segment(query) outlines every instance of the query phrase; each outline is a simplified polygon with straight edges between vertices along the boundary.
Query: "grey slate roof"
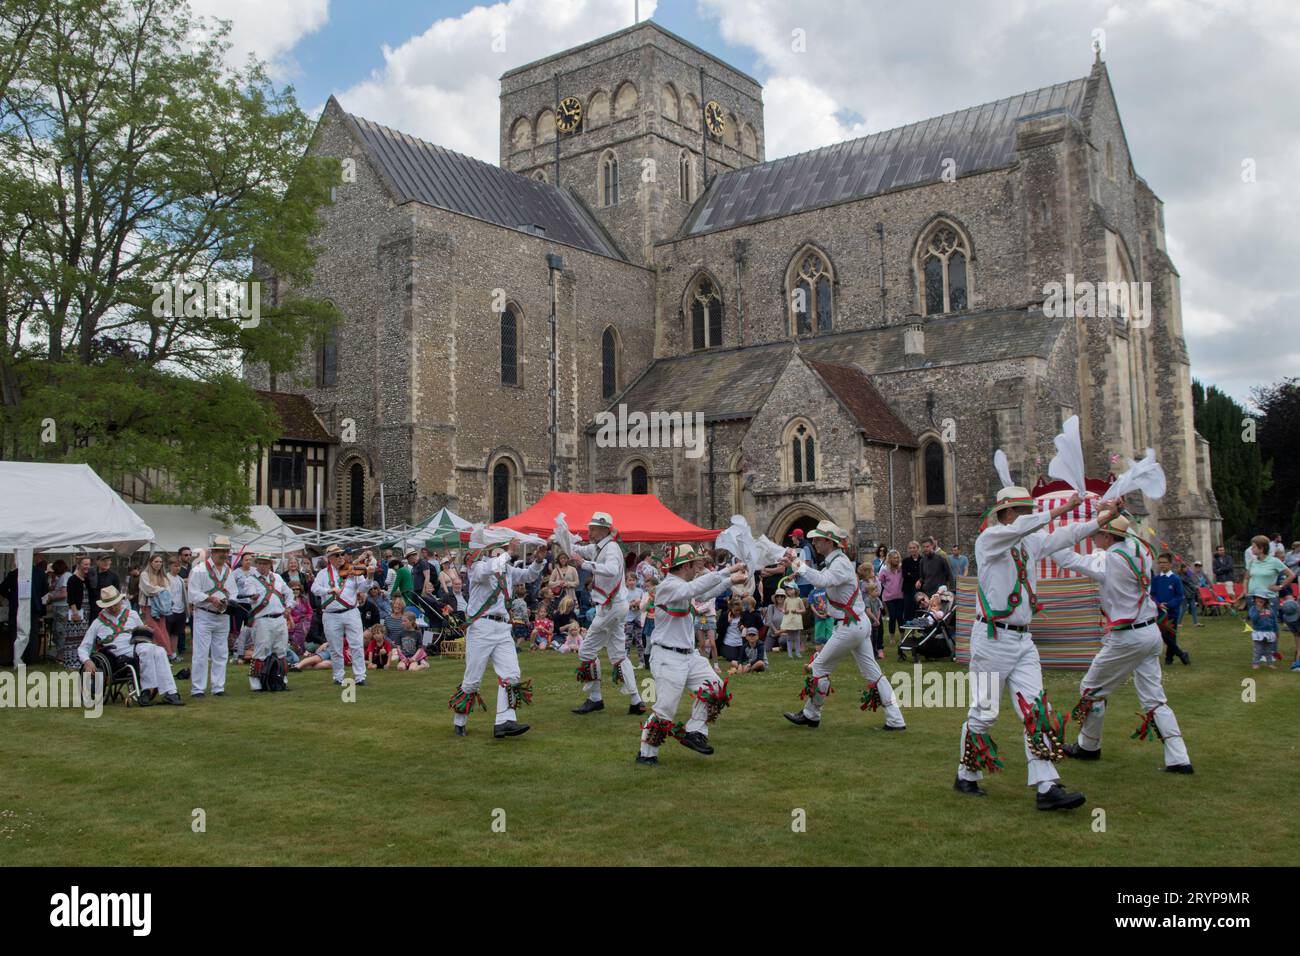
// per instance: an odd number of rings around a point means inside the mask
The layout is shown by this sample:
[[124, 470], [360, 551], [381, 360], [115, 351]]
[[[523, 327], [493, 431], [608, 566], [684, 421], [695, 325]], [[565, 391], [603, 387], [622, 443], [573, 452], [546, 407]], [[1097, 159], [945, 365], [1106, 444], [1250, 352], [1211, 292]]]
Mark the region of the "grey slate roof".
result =
[[[806, 359], [843, 366], [857, 366], [869, 376], [911, 368], [904, 353], [903, 339], [907, 324], [877, 328], [822, 335], [795, 342], [788, 340], [742, 347], [704, 350], [657, 360], [609, 405], [612, 409], [625, 402], [629, 411], [703, 412], [708, 420], [748, 419], [761, 407], [796, 347]], [[1048, 319], [1038, 312], [1020, 310], [976, 313], [930, 319], [925, 322], [925, 364], [934, 366], [994, 362], [1030, 357], [1048, 358], [1066, 323], [1066, 319]]]
[[378, 171], [388, 183], [396, 202], [415, 201], [521, 231], [535, 225], [544, 228], [544, 237], [612, 258], [626, 259], [610, 237], [573, 195], [556, 187], [446, 149], [354, 115], [344, 114]]
[[890, 130], [718, 175], [678, 232], [678, 239], [775, 216], [800, 212], [838, 202], [864, 198], [894, 189], [940, 181], [945, 157], [954, 159], [958, 176], [1009, 166], [1014, 161], [1017, 120], [1049, 112], [1065, 111], [1082, 122], [1089, 78], [1080, 78]]

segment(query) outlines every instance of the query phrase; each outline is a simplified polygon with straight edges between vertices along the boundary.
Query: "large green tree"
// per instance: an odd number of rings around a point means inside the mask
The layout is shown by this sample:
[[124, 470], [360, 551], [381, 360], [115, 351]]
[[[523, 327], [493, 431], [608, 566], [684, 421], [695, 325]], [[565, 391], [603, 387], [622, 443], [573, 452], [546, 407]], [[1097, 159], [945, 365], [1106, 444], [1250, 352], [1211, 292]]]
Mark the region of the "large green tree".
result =
[[1261, 455], [1270, 466], [1272, 480], [1261, 501], [1260, 517], [1265, 534], [1280, 531], [1284, 534], [1287, 544], [1300, 535], [1300, 469], [1295, 466], [1296, 457], [1300, 450], [1300, 379], [1292, 377], [1273, 384], [1253, 389], [1252, 396], [1260, 411], [1258, 435]]
[[1207, 387], [1193, 381], [1194, 428], [1209, 442], [1213, 488], [1222, 515], [1225, 540], [1242, 544], [1259, 531], [1258, 515], [1261, 496], [1269, 481], [1268, 471], [1261, 457], [1257, 421], [1236, 401], [1212, 385]]
[[[337, 162], [305, 155], [313, 127], [288, 88], [277, 89], [254, 58], [241, 69], [227, 66], [229, 24], [195, 18], [182, 0], [0, 0], [0, 379], [3, 453], [14, 459], [89, 462], [110, 482], [121, 475], [166, 476], [151, 497], [245, 514], [250, 503], [246, 471], [260, 445], [274, 440], [279, 423], [238, 375], [241, 362], [264, 363], [275, 373], [292, 372], [306, 344], [338, 319], [331, 305], [287, 293], [310, 282], [317, 214], [338, 177]], [[260, 317], [236, 315], [193, 292], [167, 300], [178, 283], [201, 283], [208, 291], [240, 283], [250, 292], [254, 253], [261, 271], [284, 280], [276, 287], [259, 283]]]

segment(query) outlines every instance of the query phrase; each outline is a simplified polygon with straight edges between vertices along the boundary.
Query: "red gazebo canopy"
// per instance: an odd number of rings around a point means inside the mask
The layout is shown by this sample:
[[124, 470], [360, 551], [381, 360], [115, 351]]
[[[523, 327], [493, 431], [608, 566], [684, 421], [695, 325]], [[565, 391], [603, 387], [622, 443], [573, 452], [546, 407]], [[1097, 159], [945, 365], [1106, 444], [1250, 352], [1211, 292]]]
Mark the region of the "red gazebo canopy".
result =
[[495, 524], [518, 531], [548, 537], [553, 533], [555, 516], [562, 512], [569, 527], [575, 536], [586, 538], [588, 521], [594, 512], [606, 512], [611, 516], [621, 539], [630, 542], [666, 542], [711, 541], [721, 532], [699, 527], [690, 523], [667, 508], [656, 496], [649, 494], [571, 493], [551, 491], [525, 511]]

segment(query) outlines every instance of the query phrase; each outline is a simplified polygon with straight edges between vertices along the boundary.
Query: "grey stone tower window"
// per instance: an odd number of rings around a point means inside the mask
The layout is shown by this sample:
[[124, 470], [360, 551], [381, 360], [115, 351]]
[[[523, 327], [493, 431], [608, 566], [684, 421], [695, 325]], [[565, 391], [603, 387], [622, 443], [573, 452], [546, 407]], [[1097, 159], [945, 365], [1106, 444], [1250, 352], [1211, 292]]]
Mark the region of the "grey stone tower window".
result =
[[602, 397], [609, 398], [613, 396], [617, 389], [617, 343], [613, 328], [606, 328], [602, 337]]
[[510, 490], [511, 474], [509, 465], [504, 462], [498, 462], [495, 466], [492, 473], [492, 522], [502, 521], [510, 516]]
[[923, 456], [925, 501], [927, 506], [946, 504], [946, 489], [944, 456], [941, 444], [937, 441], [931, 441], [924, 447]]
[[324, 333], [322, 337], [318, 355], [317, 380], [317, 387], [333, 387], [337, 381], [337, 329], [331, 328]]
[[617, 205], [619, 201], [619, 175], [618, 160], [612, 152], [606, 154], [602, 160], [601, 170], [602, 186], [602, 204], [607, 207]]
[[964, 311], [968, 306], [968, 285], [967, 268], [969, 250], [963, 237], [949, 224], [941, 222], [933, 227], [926, 242], [921, 245], [920, 263], [924, 281], [924, 297], [925, 315], [931, 315]]
[[508, 306], [501, 316], [501, 380], [503, 384], [512, 385], [518, 385], [518, 316], [513, 306]]
[[364, 467], [359, 463], [353, 463], [349, 470], [349, 514], [348, 525], [352, 527], [363, 527], [365, 523], [365, 511], [364, 507], [365, 491], [365, 484]]
[[639, 495], [648, 494], [648, 474], [645, 466], [637, 465], [632, 469], [630, 477], [631, 493]]
[[712, 282], [706, 277], [702, 277], [696, 281], [692, 294], [689, 298], [691, 315], [693, 339], [693, 348], [700, 349], [722, 345], [722, 302]]
[[815, 438], [805, 425], [799, 424], [795, 429], [791, 438], [792, 475], [794, 484], [816, 481]]
[[679, 157], [679, 193], [681, 200], [691, 202], [692, 182], [691, 163], [690, 154], [683, 150]]
[[800, 253], [792, 265], [791, 274], [791, 305], [793, 328], [796, 335], [811, 334], [814, 330], [814, 320], [818, 333], [831, 331], [833, 326], [833, 298], [831, 273], [825, 257], [815, 250], [809, 249]]

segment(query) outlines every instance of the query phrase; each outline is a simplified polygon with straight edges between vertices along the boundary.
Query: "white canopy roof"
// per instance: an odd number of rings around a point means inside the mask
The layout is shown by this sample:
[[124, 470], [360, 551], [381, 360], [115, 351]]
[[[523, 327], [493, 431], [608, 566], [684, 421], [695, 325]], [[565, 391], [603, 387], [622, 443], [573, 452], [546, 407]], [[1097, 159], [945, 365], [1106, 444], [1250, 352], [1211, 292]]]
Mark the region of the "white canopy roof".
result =
[[235, 551], [249, 546], [253, 550], [283, 554], [302, 550], [305, 544], [267, 505], [256, 505], [251, 508], [252, 525], [231, 526], [222, 521], [209, 509], [193, 509], [184, 505], [130, 504], [130, 508], [154, 530], [154, 549], [174, 552], [185, 546], [195, 549], [207, 547], [213, 536], [222, 535], [229, 537]]
[[83, 549], [114, 550], [124, 554], [133, 552], [154, 538], [154, 531], [88, 465], [21, 462], [0, 462], [0, 551], [9, 553], [23, 548], [43, 552], [68, 552]]

